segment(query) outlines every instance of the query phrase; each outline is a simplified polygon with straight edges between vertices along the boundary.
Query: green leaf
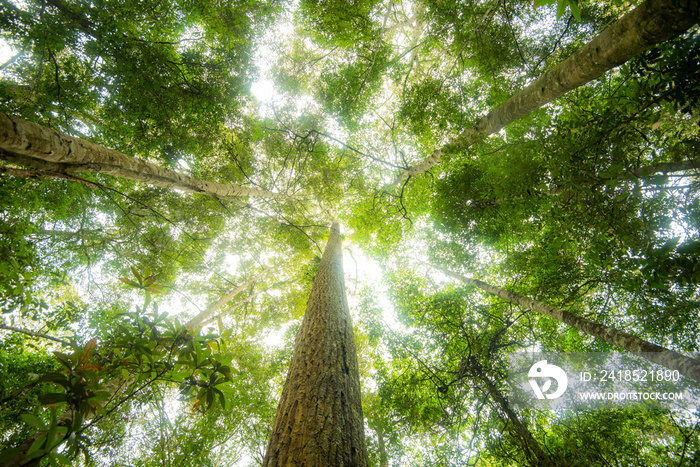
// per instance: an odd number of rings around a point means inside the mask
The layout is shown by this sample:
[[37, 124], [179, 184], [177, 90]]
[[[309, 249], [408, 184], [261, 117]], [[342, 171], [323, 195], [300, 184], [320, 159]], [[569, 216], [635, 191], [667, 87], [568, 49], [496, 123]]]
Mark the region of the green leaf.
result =
[[71, 360], [70, 356], [64, 353], [58, 352], [56, 351], [52, 353], [56, 359], [57, 360], [64, 366], [69, 370], [71, 370], [72, 369]]
[[565, 14], [566, 10], [566, 4], [565, 0], [559, 0], [559, 2], [557, 6], [557, 11], [556, 15], [557, 19], [561, 19], [561, 17]]
[[71, 431], [74, 432], [79, 430], [84, 420], [85, 413], [84, 413], [80, 411], [76, 411], [74, 415], [73, 423], [72, 424]]
[[207, 391], [207, 399], [206, 397], [207, 405], [207, 409], [211, 408], [212, 405], [214, 400], [214, 393], [212, 389], [210, 387]]
[[50, 453], [49, 455], [50, 459], [57, 461], [59, 465], [72, 465], [72, 462], [69, 457], [66, 456], [62, 454], [56, 453]]
[[20, 414], [20, 418], [26, 422], [28, 424], [37, 428], [44, 429], [45, 429], [45, 426], [43, 421], [34, 415], [32, 414]]
[[675, 249], [676, 245], [680, 242], [681, 237], [676, 237], [666, 241], [661, 250], [662, 253], [667, 253]]
[[44, 405], [49, 405], [67, 401], [66, 393], [47, 393], [39, 396], [39, 401]]
[[94, 401], [107, 401], [111, 397], [111, 393], [107, 391], [97, 391], [93, 396], [89, 398], [89, 400]]
[[232, 377], [231, 376], [232, 371], [230, 366], [228, 365], [222, 365], [218, 370], [219, 372], [223, 374], [228, 378]]
[[132, 273], [138, 280], [140, 285], [142, 284], [143, 280], [142, 276], [139, 274], [135, 267], [131, 266], [131, 268], [130, 268]]
[[575, 2], [570, 0], [569, 5], [572, 14], [577, 21], [581, 21], [581, 11], [579, 5]]
[[26, 454], [26, 459], [31, 459], [39, 457], [45, 454], [45, 446], [47, 439], [47, 435], [43, 434], [36, 439], [32, 444], [28, 450]]
[[53, 447], [53, 442], [58, 428], [56, 424], [57, 420], [57, 415], [55, 410], [52, 410], [51, 417], [51, 423], [48, 431], [46, 435], [47, 439], [47, 450], [51, 450]]
[[226, 405], [226, 400], [225, 396], [223, 392], [217, 388], [212, 388], [212, 389], [216, 394], [218, 396], [221, 406], [225, 411]]

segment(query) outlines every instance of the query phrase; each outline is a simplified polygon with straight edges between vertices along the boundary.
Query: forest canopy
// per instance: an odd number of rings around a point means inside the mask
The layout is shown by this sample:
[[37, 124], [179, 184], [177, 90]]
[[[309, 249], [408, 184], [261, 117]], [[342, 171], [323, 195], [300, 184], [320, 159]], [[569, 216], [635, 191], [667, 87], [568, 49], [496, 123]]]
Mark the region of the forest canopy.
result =
[[700, 147], [700, 11], [694, 0], [577, 0], [271, 1], [0, 0], [0, 435], [0, 466], [274, 465], [266, 455], [278, 407], [305, 314], [332, 260], [323, 251], [342, 251], [344, 286], [352, 322], [349, 349], [359, 381], [366, 465], [573, 466], [643, 465], [700, 466], [700, 421], [697, 407], [680, 409], [644, 403], [571, 410], [543, 410], [511, 404], [507, 382], [510, 358], [521, 353], [641, 352], [700, 391]]

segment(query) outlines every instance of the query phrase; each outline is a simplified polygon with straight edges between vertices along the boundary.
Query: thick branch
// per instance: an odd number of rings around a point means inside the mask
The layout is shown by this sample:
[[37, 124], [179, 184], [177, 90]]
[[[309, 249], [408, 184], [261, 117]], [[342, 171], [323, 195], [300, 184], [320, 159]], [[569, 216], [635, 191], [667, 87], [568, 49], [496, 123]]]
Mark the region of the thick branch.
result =
[[492, 399], [496, 402], [507, 419], [513, 426], [512, 433], [521, 446], [527, 458], [531, 459], [530, 451], [536, 457], [537, 465], [544, 467], [555, 465], [551, 458], [547, 455], [527, 427], [523, 425], [516, 413], [514, 412], [503, 393], [498, 389], [494, 383], [486, 374], [479, 361], [475, 359], [470, 361], [470, 367], [474, 372], [477, 378], [483, 383]]
[[213, 322], [218, 319], [231, 314], [234, 310], [243, 305], [250, 302], [263, 293], [273, 288], [277, 285], [285, 283], [281, 282], [272, 286], [258, 291], [249, 295], [244, 299], [236, 303], [222, 312], [215, 316], [211, 316], [203, 321], [200, 326], [205, 326]]
[[92, 188], [98, 188], [101, 186], [93, 182], [68, 175], [64, 173], [36, 170], [31, 170], [0, 166], [0, 174], [5, 174], [21, 178], [37, 180], [41, 180], [45, 178], [55, 178], [68, 180], [83, 184]]
[[586, 334], [595, 337], [629, 352], [639, 355], [653, 362], [673, 370], [677, 370], [681, 374], [696, 381], [700, 382], [700, 361], [671, 350], [659, 345], [651, 343], [635, 336], [606, 325], [601, 324], [576, 315], [572, 313], [494, 286], [479, 280], [468, 278], [461, 275], [438, 267], [432, 266], [448, 275], [468, 284], [528, 309], [537, 312], [580, 330]]
[[46, 339], [61, 343], [62, 345], [70, 346], [71, 344], [69, 341], [59, 338], [54, 337], [46, 334], [32, 331], [11, 326], [3, 324], [0, 324], [0, 329], [4, 329], [10, 331], [25, 334], [33, 337]]
[[10, 162], [45, 171], [66, 174], [85, 171], [91, 171], [170, 189], [176, 189], [184, 191], [203, 194], [221, 199], [229, 199], [248, 196], [272, 198], [288, 198], [285, 195], [264, 190], [201, 180], [157, 165], [81, 139], [62, 134], [37, 124], [15, 117], [0, 113], [0, 158]]
[[236, 296], [258, 280], [262, 274], [264, 274], [269, 269], [267, 269], [262, 272], [231, 291], [193, 318], [185, 325], [188, 330], [202, 325], [206, 321], [223, 306], [230, 301]]
[[546, 104], [574, 89], [601, 76], [607, 71], [622, 64], [648, 48], [677, 36], [696, 24], [700, 16], [700, 3], [695, 0], [647, 0], [601, 33], [563, 62], [545, 73], [521, 91], [507, 100], [449, 142], [442, 150], [437, 150], [422, 162], [400, 174], [388, 188], [393, 188], [411, 176], [427, 171], [440, 162], [442, 151], [463, 150]]

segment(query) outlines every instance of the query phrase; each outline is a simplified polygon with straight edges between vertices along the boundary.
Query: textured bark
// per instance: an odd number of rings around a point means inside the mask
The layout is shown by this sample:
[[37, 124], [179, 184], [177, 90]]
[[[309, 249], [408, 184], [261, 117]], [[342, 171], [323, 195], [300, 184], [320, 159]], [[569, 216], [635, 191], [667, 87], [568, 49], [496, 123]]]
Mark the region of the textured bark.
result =
[[294, 352], [274, 423], [263, 465], [267, 467], [278, 466], [333, 467], [368, 466], [368, 459], [364, 435], [364, 422], [361, 404], [360, 387], [353, 332], [345, 292], [339, 225], [334, 223], [316, 275], [301, 327], [297, 334]]
[[458, 279], [467, 284], [474, 286], [494, 295], [526, 308], [537, 312], [573, 327], [589, 335], [593, 336], [627, 351], [641, 356], [653, 362], [673, 370], [677, 370], [681, 374], [696, 381], [700, 382], [700, 361], [644, 340], [630, 334], [576, 315], [572, 313], [494, 286], [479, 280], [468, 278], [456, 273], [435, 267], [448, 275]]
[[203, 194], [221, 199], [228, 199], [249, 196], [265, 197], [269, 198], [286, 197], [282, 194], [260, 189], [244, 187], [201, 180], [124, 154], [81, 139], [62, 134], [40, 125], [0, 113], [0, 159], [13, 163], [52, 173], [67, 174], [86, 171], [91, 171], [170, 189], [174, 189]]
[[516, 414], [512, 409], [506, 398], [485, 373], [480, 363], [475, 359], [470, 361], [469, 369], [473, 371], [476, 377], [483, 383], [492, 399], [496, 402], [501, 411], [505, 416], [505, 421], [511, 425], [510, 430], [512, 435], [520, 444], [524, 454], [531, 464], [543, 467], [552, 467], [556, 465], [548, 455], [543, 450], [528, 428], [524, 426]]
[[[601, 33], [567, 59], [544, 74], [522, 90], [494, 109], [488, 114], [448, 143], [444, 149], [453, 150], [463, 150], [482, 139], [570, 91], [601, 76], [607, 71], [623, 63], [652, 46], [677, 36], [696, 24], [700, 18], [700, 3], [696, 0], [647, 0]], [[398, 185], [411, 176], [427, 171], [441, 161], [442, 150], [436, 150], [431, 156], [400, 174], [390, 187]]]

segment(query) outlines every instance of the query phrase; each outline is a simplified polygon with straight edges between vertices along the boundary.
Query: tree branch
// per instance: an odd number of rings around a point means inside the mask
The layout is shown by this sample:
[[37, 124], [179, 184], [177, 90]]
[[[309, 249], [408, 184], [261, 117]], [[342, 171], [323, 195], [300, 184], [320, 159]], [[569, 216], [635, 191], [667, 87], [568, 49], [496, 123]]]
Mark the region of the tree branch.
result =
[[67, 346], [71, 346], [71, 342], [63, 339], [54, 337], [49, 335], [20, 328], [3, 324], [0, 324], [0, 329], [4, 329], [10, 331], [25, 334], [37, 338], [42, 338], [58, 342], [62, 344]]

